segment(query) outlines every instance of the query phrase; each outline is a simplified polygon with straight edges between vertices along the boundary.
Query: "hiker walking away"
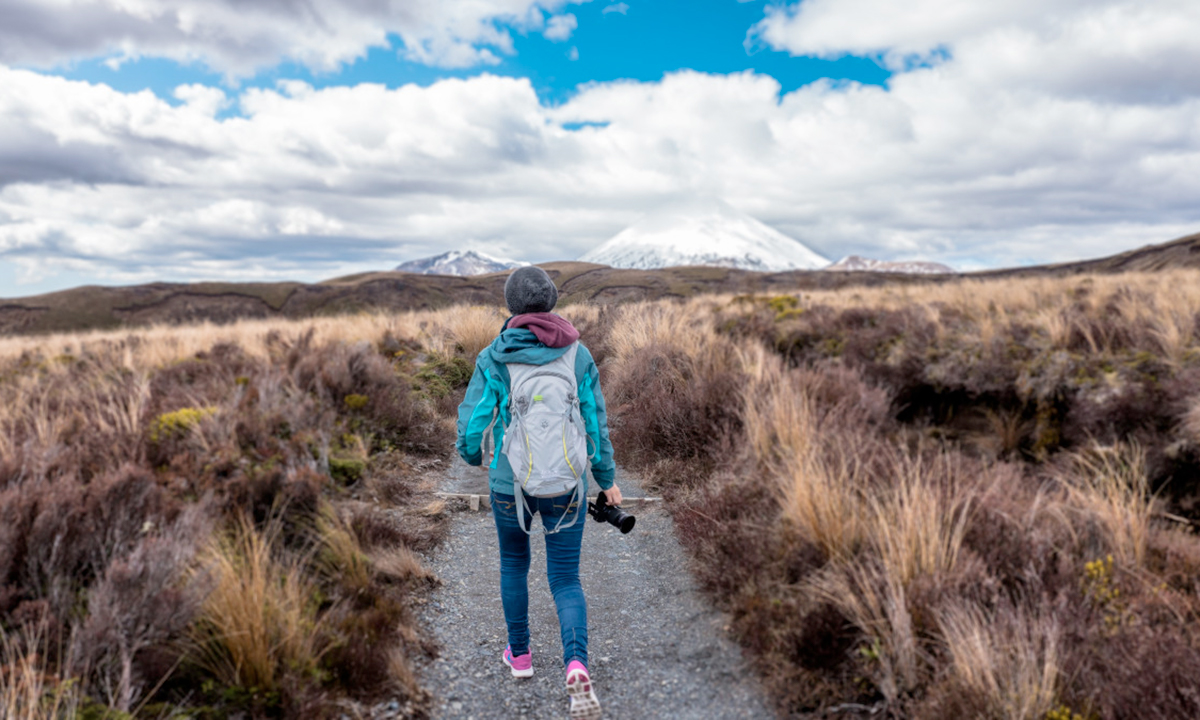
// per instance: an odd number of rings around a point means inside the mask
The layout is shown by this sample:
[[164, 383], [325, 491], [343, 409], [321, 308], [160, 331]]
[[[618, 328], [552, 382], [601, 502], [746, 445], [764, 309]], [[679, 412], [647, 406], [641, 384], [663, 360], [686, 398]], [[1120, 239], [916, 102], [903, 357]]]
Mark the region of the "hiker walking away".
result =
[[571, 720], [597, 720], [601, 711], [588, 674], [586, 602], [579, 577], [579, 560], [587, 506], [587, 466], [609, 504], [619, 505], [622, 497], [614, 482], [615, 468], [596, 364], [569, 321], [551, 312], [558, 299], [557, 288], [545, 271], [531, 265], [512, 272], [505, 285], [505, 302], [512, 315], [504, 324], [498, 337], [478, 357], [465, 399], [459, 408], [457, 450], [465, 461], [477, 467], [487, 461], [491, 503], [499, 541], [502, 602], [509, 642], [501, 658], [517, 679], [533, 676], [528, 615], [529, 535], [545, 534], [548, 581], [558, 611]]

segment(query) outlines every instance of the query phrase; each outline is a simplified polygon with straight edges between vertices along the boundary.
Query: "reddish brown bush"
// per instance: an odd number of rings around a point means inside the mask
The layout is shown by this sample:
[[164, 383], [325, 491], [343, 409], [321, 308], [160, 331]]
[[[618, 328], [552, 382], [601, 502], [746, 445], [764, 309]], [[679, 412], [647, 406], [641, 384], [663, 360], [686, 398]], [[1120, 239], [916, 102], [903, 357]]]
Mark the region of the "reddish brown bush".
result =
[[137, 699], [163, 682], [181, 660], [176, 641], [194, 618], [203, 596], [203, 578], [187, 578], [198, 544], [204, 541], [211, 530], [211, 521], [204, 505], [191, 506], [176, 522], [163, 527], [148, 529], [146, 536], [128, 556], [113, 560], [88, 595], [88, 613], [74, 640], [73, 657], [76, 673], [88, 679], [90, 695], [104, 698], [112, 706], [125, 712], [132, 710]]
[[1114, 634], [1101, 621], [1077, 628], [1063, 674], [1068, 679], [1063, 700], [1071, 707], [1085, 709], [1103, 720], [1134, 718], [1149, 720], [1171, 720], [1200, 717], [1200, 650], [1180, 634], [1177, 628], [1139, 627], [1122, 628]]
[[740, 428], [740, 390], [744, 381], [733, 369], [706, 373], [680, 352], [651, 346], [640, 353], [638, 362], [626, 364], [621, 373], [611, 376], [605, 391], [612, 420], [614, 448], [624, 462], [634, 467], [648, 467], [662, 459], [692, 460], [709, 467], [717, 458], [733, 454], [732, 444]]
[[127, 466], [121, 471], [103, 476], [86, 485], [61, 480], [47, 483], [28, 483], [10, 487], [0, 495], [0, 584], [23, 589], [19, 597], [29, 600], [48, 599], [56, 616], [65, 620], [72, 609], [78, 592], [92, 583], [114, 559], [128, 555], [149, 527], [161, 527], [171, 523], [179, 512], [179, 503], [167, 496], [147, 471]]

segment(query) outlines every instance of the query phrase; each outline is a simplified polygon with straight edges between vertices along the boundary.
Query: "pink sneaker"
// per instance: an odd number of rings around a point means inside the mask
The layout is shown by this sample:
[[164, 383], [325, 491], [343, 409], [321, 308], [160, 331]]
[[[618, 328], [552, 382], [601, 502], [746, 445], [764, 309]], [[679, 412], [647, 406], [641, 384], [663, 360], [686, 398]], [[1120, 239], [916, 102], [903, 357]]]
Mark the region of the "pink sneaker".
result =
[[571, 661], [567, 668], [566, 679], [566, 686], [570, 701], [570, 707], [569, 716], [571, 720], [599, 720], [601, 716], [600, 704], [592, 688], [587, 668], [580, 661]]
[[511, 646], [506, 646], [503, 656], [504, 663], [510, 667], [513, 677], [520, 678], [528, 678], [533, 676], [532, 660], [531, 651], [519, 656], [513, 656], [511, 650]]

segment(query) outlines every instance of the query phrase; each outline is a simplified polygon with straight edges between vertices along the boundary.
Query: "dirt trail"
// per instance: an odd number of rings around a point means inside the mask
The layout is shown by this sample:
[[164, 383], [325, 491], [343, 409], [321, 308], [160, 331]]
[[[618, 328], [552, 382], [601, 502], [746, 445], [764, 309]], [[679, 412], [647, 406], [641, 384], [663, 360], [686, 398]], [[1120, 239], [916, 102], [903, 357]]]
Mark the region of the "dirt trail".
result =
[[[591, 672], [606, 718], [694, 718], [707, 720], [774, 717], [771, 706], [734, 643], [725, 637], [723, 617], [698, 596], [668, 514], [659, 506], [628, 507], [638, 516], [636, 528], [628, 535], [587, 519], [580, 575], [588, 602]], [[545, 550], [542, 538], [534, 537], [530, 583], [530, 616], [535, 677], [527, 680], [514, 680], [500, 658], [507, 641], [500, 599], [497, 541], [490, 510], [470, 511], [465, 509], [454, 514], [450, 538], [435, 554], [430, 563], [443, 582], [423, 611], [423, 620], [435, 633], [442, 648], [441, 658], [422, 668], [423, 682], [438, 698], [434, 713], [437, 718], [566, 718], [567, 710], [557, 618], [545, 576]], [[441, 484], [445, 492], [487, 494], [485, 473], [456, 460]], [[625, 496], [645, 496], [637, 478], [619, 470], [617, 480]]]

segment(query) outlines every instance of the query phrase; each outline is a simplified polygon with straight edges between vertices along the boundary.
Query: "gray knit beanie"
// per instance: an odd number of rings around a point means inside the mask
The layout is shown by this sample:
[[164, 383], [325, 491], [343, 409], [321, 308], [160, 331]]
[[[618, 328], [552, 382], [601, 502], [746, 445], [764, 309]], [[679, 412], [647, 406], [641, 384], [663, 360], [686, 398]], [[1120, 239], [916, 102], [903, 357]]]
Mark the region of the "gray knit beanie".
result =
[[506, 282], [504, 291], [507, 308], [514, 316], [528, 313], [549, 312], [555, 307], [558, 297], [557, 289], [549, 275], [537, 266], [526, 266], [513, 271]]

